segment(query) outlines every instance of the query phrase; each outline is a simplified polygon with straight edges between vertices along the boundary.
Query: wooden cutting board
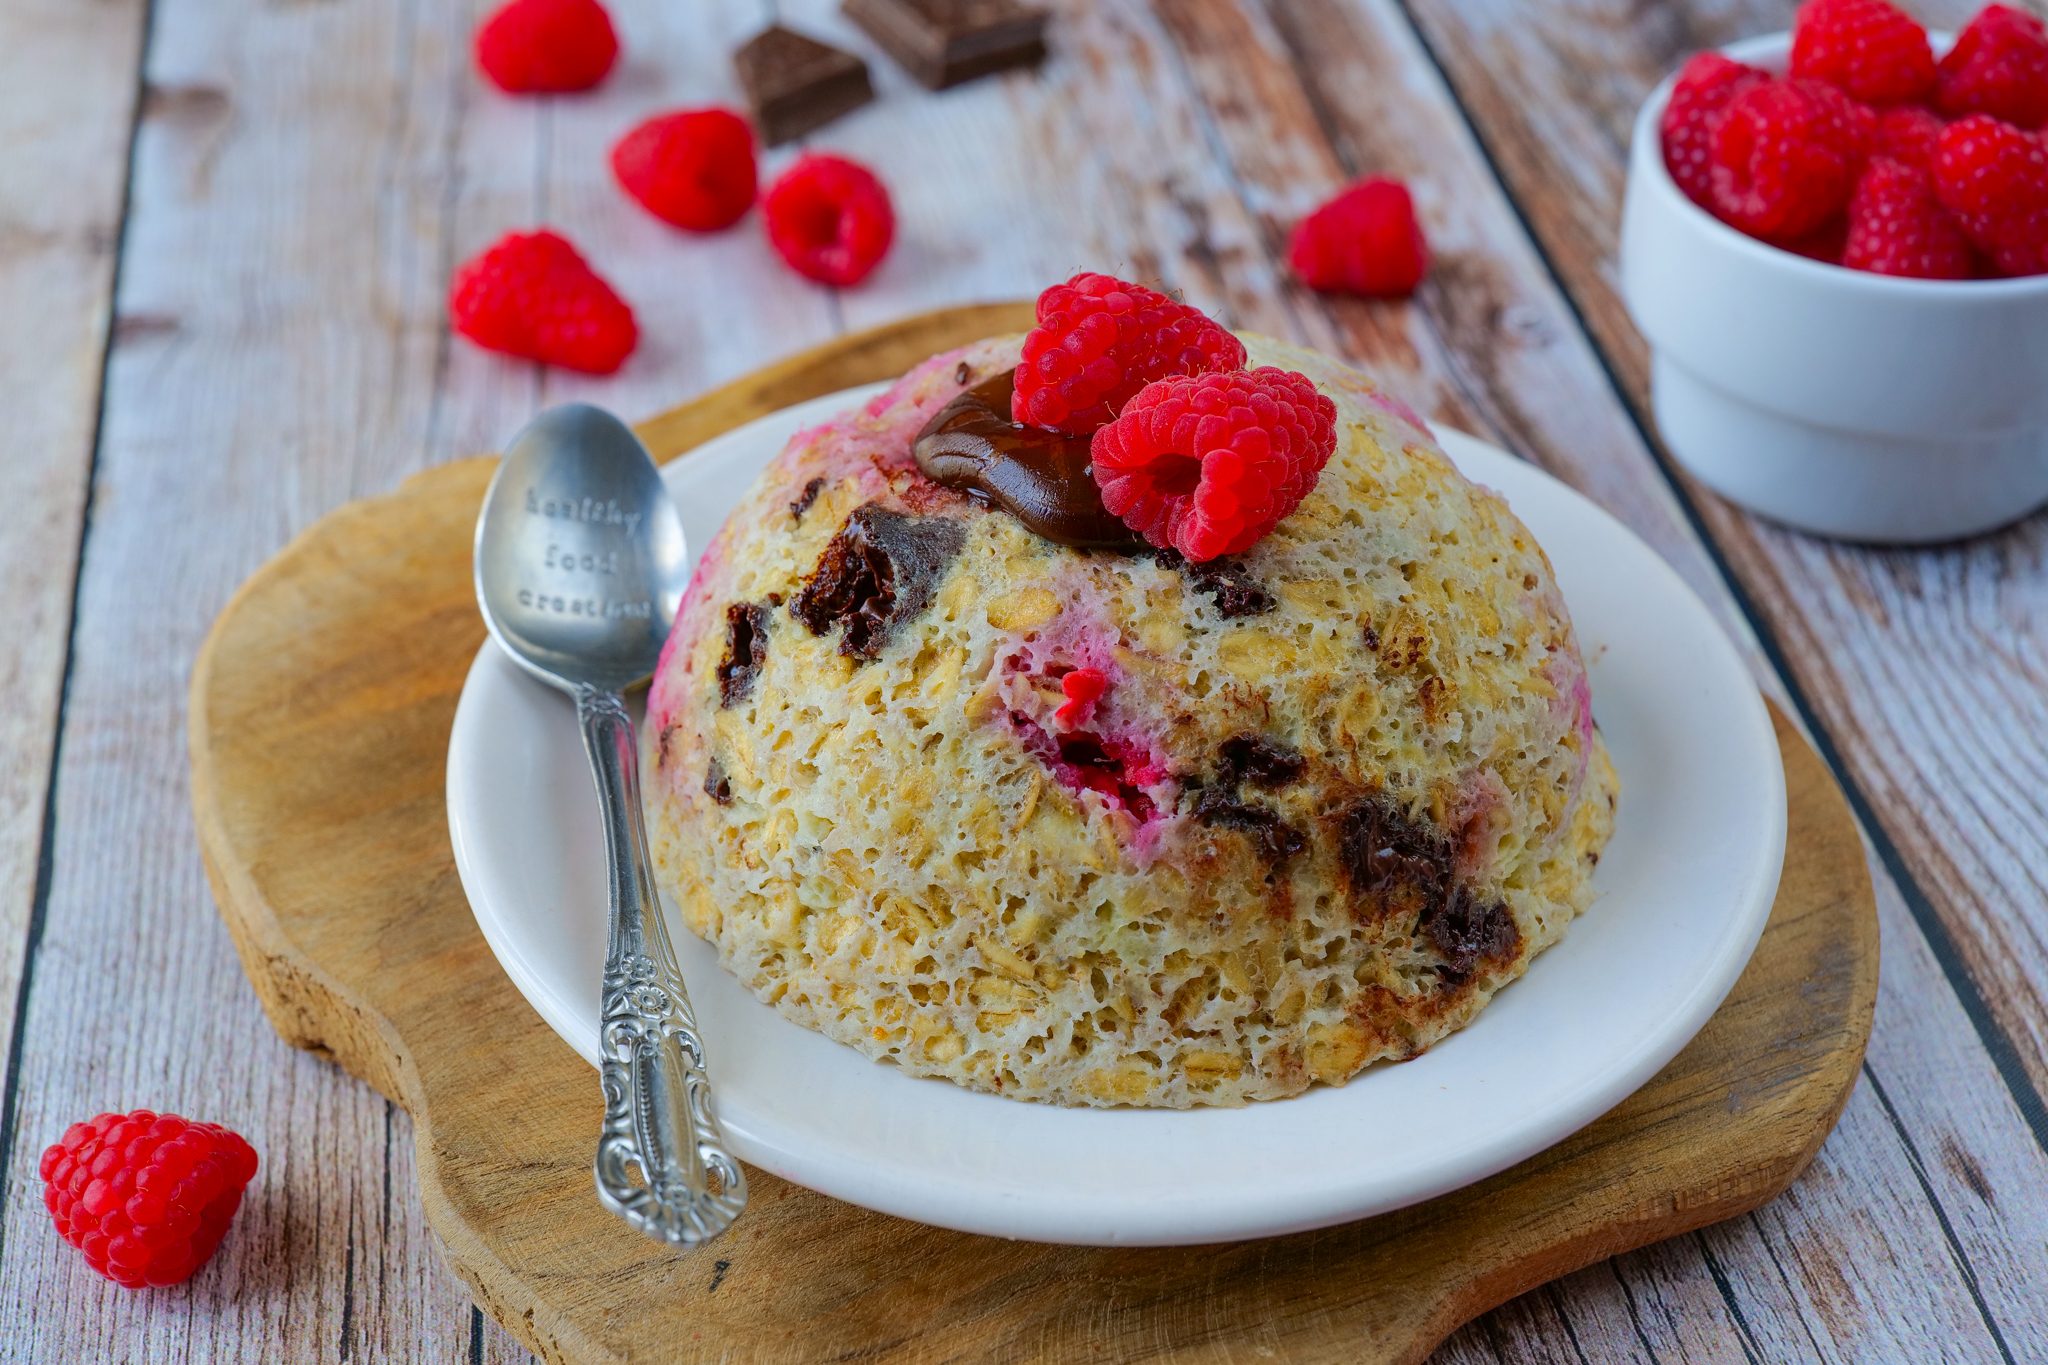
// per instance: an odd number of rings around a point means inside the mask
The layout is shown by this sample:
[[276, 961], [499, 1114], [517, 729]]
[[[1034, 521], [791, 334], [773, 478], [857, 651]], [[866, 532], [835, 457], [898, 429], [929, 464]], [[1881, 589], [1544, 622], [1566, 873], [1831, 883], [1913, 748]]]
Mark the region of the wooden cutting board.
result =
[[[195, 667], [189, 707], [194, 800], [201, 846], [221, 912], [274, 1025], [289, 1042], [335, 1059], [413, 1114], [423, 1203], [450, 1262], [493, 1316], [550, 1362], [735, 1356], [744, 1359], [1211, 1356], [1416, 1361], [1467, 1319], [1550, 1279], [1611, 1255], [1756, 1208], [1801, 1173], [1838, 1116], [1859, 1071], [1877, 989], [1878, 929], [1861, 843], [1841, 794], [1809, 746], [1777, 716], [1790, 798], [1790, 845], [1782, 887], [1755, 960], [1699, 1038], [1642, 1090], [1570, 1140], [1490, 1180], [1409, 1210], [1292, 1238], [1199, 1249], [1093, 1250], [1018, 1243], [941, 1231], [865, 1211], [752, 1171], [753, 1205], [732, 1232], [704, 1250], [677, 1255], [639, 1237], [598, 1207], [589, 1167], [601, 1106], [595, 1075], [524, 1003], [488, 953], [456, 879], [445, 821], [443, 760], [457, 695], [484, 633], [470, 594], [471, 527], [494, 461], [470, 458], [425, 472], [391, 495], [346, 506], [307, 530], [245, 585], [216, 623]], [[748, 419], [820, 393], [893, 375], [936, 350], [1025, 325], [1024, 304], [954, 308], [840, 340], [729, 385], [643, 424], [641, 435], [664, 460]]]

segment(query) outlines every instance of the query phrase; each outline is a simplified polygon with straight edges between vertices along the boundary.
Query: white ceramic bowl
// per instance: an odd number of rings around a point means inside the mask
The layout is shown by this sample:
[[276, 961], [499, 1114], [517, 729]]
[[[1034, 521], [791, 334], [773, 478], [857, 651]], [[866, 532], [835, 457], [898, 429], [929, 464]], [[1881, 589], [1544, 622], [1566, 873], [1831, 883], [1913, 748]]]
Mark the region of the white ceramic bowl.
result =
[[[1621, 294], [1652, 351], [1652, 401], [1658, 426], [1674, 457], [1717, 492], [1765, 516], [1823, 535], [1896, 544], [1945, 540], [1998, 528], [2048, 502], [2048, 276], [2010, 280], [1934, 281], [1885, 277], [1817, 262], [1746, 237], [1687, 200], [1663, 165], [1659, 127], [1672, 79], [1650, 96], [1635, 121], [1620, 241]], [[1730, 45], [1729, 57], [1782, 70], [1790, 35], [1779, 34]]]

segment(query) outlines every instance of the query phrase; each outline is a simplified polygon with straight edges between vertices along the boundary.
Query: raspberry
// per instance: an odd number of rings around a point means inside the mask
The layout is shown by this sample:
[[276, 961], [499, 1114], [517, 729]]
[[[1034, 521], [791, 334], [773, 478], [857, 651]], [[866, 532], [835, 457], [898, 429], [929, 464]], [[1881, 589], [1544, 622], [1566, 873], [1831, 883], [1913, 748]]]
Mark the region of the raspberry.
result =
[[1751, 86], [1734, 96], [1714, 133], [1712, 178], [1714, 211], [1746, 233], [1770, 240], [1790, 240], [1814, 231], [1843, 209], [1861, 170], [1868, 144], [1875, 131], [1875, 117], [1828, 84], [1790, 79]]
[[1925, 29], [1885, 0], [1808, 0], [1795, 17], [1789, 68], [1790, 76], [1824, 81], [1863, 102], [1880, 105], [1921, 101], [1933, 90], [1937, 71]]
[[2002, 274], [2013, 276], [2048, 273], [2048, 141], [1980, 113], [1959, 120], [1944, 129], [1933, 163], [1936, 189], [1942, 204], [1959, 220], [1968, 236]]
[[624, 135], [611, 150], [611, 165], [616, 179], [628, 194], [657, 217], [677, 227], [699, 232], [717, 231], [733, 225], [750, 208], [756, 196], [757, 178], [754, 139], [747, 121], [728, 110], [711, 108], [673, 112], [648, 119]]
[[1040, 293], [1036, 307], [1037, 324], [1026, 336], [1014, 380], [1012, 415], [1017, 422], [1072, 435], [1086, 435], [1105, 425], [1145, 384], [1167, 377], [1243, 368], [1246, 351], [1235, 336], [1197, 310], [1153, 290], [1103, 274], [1083, 272]]
[[1974, 258], [1969, 239], [1936, 197], [1932, 176], [1927, 170], [1890, 159], [1876, 159], [1865, 169], [1848, 207], [1848, 234], [1840, 263], [1851, 268], [1889, 275], [1936, 279], [1967, 279], [1973, 271]]
[[632, 311], [562, 236], [545, 229], [528, 234], [511, 233], [457, 268], [451, 282], [449, 310], [455, 331], [487, 349], [593, 374], [614, 372], [637, 345], [637, 330]]
[[38, 1173], [44, 1184], [44, 1202], [62, 1239], [82, 1252], [93, 1270], [129, 1288], [172, 1285], [190, 1278], [216, 1251], [258, 1166], [257, 1154], [242, 1137], [220, 1126], [139, 1109], [127, 1114], [104, 1113], [88, 1122], [74, 1124], [42, 1154]]
[[865, 278], [886, 254], [894, 237], [894, 215], [888, 191], [870, 171], [855, 162], [832, 155], [815, 154], [799, 157], [769, 188], [762, 203], [770, 242], [795, 272], [820, 283], [850, 287]]
[[1105, 507], [1157, 548], [1173, 548], [1195, 563], [1248, 549], [1292, 512], [1314, 487], [1335, 446], [1335, 406], [1305, 375], [1266, 366], [1259, 369], [1167, 378], [1149, 384], [1126, 404], [1116, 419], [1093, 434], [1090, 471], [1100, 487]]
[[1082, 667], [1067, 672], [1060, 678], [1064, 701], [1055, 711], [1055, 719], [1061, 728], [1071, 730], [1085, 724], [1091, 716], [1095, 705], [1109, 689], [1109, 679], [1097, 669]]
[[1659, 127], [1666, 166], [1679, 188], [1696, 203], [1710, 207], [1713, 134], [1728, 104], [1745, 89], [1771, 79], [1768, 73], [1713, 52], [1702, 52], [1689, 59], [1676, 78]]
[[1404, 297], [1414, 292], [1425, 273], [1428, 259], [1427, 246], [1407, 187], [1398, 181], [1374, 177], [1352, 185], [1322, 205], [1296, 226], [1289, 243], [1288, 261], [1296, 276], [1313, 289], [1375, 297]]
[[1928, 110], [1913, 106], [1899, 106], [1879, 112], [1871, 148], [1872, 157], [1885, 157], [1923, 168], [1929, 166], [1944, 125], [1940, 118]]
[[1959, 34], [1953, 47], [1939, 65], [1936, 105], [1951, 117], [1984, 112], [2023, 129], [2037, 129], [2048, 123], [2048, 29], [2039, 18], [2001, 4], [1988, 5]]
[[476, 64], [493, 83], [508, 93], [547, 93], [585, 91], [599, 83], [614, 65], [620, 46], [606, 10], [595, 0], [510, 0], [480, 25], [475, 37]]
[[1842, 265], [1848, 228], [1845, 217], [1837, 216], [1822, 228], [1799, 238], [1777, 244], [1784, 250], [1814, 260], [1833, 265]]

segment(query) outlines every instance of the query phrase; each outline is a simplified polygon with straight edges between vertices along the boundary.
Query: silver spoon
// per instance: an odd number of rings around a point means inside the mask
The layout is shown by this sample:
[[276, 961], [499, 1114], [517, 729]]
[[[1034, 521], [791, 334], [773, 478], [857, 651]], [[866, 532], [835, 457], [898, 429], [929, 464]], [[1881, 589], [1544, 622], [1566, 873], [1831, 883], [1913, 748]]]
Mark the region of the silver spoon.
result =
[[605, 1206], [651, 1237], [685, 1248], [711, 1239], [731, 1224], [746, 1205], [746, 1182], [715, 1117], [704, 1052], [653, 881], [639, 787], [637, 734], [619, 694], [650, 677], [677, 611], [685, 581], [685, 540], [678, 515], [646, 450], [628, 427], [601, 409], [575, 403], [544, 412], [517, 437], [493, 479], [477, 524], [474, 557], [477, 596], [490, 634], [513, 660], [535, 676], [573, 696], [603, 816], [609, 887], [609, 944], [601, 997], [601, 1076], [606, 1112], [594, 1165], [598, 1193]]

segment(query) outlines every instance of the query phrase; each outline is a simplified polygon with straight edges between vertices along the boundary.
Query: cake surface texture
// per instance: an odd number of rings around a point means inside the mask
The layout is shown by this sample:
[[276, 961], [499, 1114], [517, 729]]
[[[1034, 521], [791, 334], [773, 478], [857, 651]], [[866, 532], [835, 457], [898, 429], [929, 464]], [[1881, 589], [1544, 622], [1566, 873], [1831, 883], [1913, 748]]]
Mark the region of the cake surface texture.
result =
[[1181, 1107], [1280, 1098], [1418, 1053], [1471, 1020], [1588, 906], [1618, 782], [1593, 721], [1586, 669], [1546, 556], [1501, 499], [1458, 474], [1421, 421], [1358, 372], [1318, 354], [1248, 334], [1249, 362], [1305, 373], [1336, 406], [1336, 450], [1307, 500], [1245, 554], [1196, 565], [1168, 552], [1069, 549], [920, 472], [911, 443], [949, 400], [1017, 363], [1019, 338], [994, 339], [927, 361], [866, 406], [793, 437], [704, 551], [652, 687], [646, 736], [650, 833], [661, 884], [741, 983], [793, 1020], [903, 1070], [1013, 1097], [1070, 1104]]

